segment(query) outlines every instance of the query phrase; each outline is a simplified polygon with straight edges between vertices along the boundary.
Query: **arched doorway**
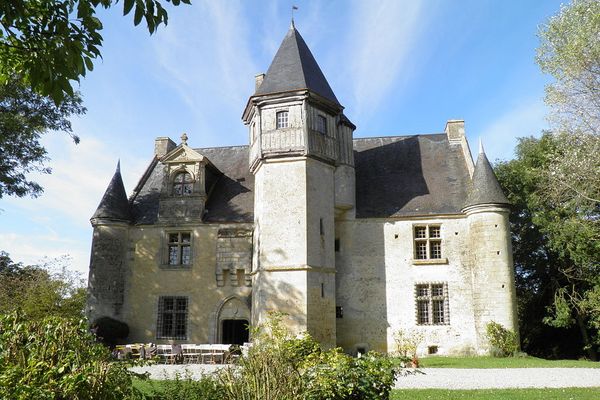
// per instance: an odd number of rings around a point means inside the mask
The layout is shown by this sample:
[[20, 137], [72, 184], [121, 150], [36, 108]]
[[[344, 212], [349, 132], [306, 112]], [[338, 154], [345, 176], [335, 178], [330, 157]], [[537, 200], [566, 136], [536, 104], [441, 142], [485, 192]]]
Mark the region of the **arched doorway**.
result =
[[249, 334], [248, 327], [250, 319], [250, 310], [246, 303], [237, 297], [230, 297], [225, 299], [220, 308], [217, 319], [218, 341], [224, 344], [242, 344], [249, 341]]

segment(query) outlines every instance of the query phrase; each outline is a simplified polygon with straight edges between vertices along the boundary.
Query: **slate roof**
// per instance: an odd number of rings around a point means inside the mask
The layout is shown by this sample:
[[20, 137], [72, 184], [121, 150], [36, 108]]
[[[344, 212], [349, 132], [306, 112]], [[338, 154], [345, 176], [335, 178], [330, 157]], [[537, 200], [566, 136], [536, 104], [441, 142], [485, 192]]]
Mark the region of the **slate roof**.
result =
[[472, 182], [469, 186], [468, 196], [464, 206], [471, 206], [483, 204], [509, 204], [508, 200], [505, 195], [489, 162], [481, 144], [480, 150], [473, 174]]
[[[356, 188], [357, 218], [379, 218], [460, 213], [466, 202], [470, 179], [460, 144], [450, 144], [445, 134], [365, 138], [354, 139], [354, 153], [356, 169]], [[205, 222], [253, 222], [254, 190], [254, 178], [248, 167], [249, 146], [198, 148], [194, 150], [207, 157], [222, 173], [209, 196], [206, 206]], [[142, 185], [135, 190], [131, 200], [134, 224], [153, 224], [157, 221], [159, 194], [167, 171], [161, 163], [154, 160]]]
[[283, 92], [304, 89], [308, 89], [332, 101], [338, 105], [339, 103], [337, 99], [310, 50], [300, 34], [292, 24], [281, 44], [260, 86], [256, 91], [255, 95]]
[[465, 201], [470, 178], [461, 145], [449, 143], [446, 134], [438, 134], [354, 139], [354, 153], [356, 173], [356, 218], [380, 218], [419, 215], [460, 213]]
[[[213, 165], [224, 174], [219, 176], [205, 206], [206, 212], [204, 216], [204, 222], [253, 222], [254, 186], [254, 177], [249, 171], [248, 161], [249, 157], [248, 146], [236, 146], [232, 147], [204, 148], [195, 148], [194, 150], [207, 157]], [[131, 199], [133, 218], [134, 224], [152, 224], [157, 221], [160, 192], [167, 173], [166, 167], [155, 159], [148, 168], [147, 175], [142, 180], [134, 192]]]
[[101, 200], [99, 205], [92, 217], [92, 218], [128, 221], [131, 219], [129, 204], [120, 171], [120, 163], [119, 161], [115, 172]]

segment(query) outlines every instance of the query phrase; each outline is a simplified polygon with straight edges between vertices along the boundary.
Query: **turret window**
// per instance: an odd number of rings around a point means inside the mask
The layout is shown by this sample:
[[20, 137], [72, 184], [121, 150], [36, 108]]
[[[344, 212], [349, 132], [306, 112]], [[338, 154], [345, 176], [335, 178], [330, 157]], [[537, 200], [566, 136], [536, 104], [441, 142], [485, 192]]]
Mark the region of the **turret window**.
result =
[[325, 135], [327, 134], [327, 121], [325, 117], [321, 115], [318, 115], [316, 121], [316, 130], [321, 133]]
[[180, 196], [191, 195], [193, 190], [193, 180], [191, 174], [184, 172], [179, 172], [175, 177], [173, 183], [173, 195]]
[[280, 111], [276, 113], [276, 128], [279, 129], [288, 128], [288, 111]]

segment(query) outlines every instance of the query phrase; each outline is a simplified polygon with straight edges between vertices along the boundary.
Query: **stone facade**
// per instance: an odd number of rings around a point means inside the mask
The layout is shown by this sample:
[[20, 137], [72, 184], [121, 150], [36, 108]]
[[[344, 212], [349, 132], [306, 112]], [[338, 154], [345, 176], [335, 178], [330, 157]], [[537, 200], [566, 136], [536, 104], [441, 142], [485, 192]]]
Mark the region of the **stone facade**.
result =
[[250, 145], [219, 148], [190, 148], [185, 133], [179, 145], [164, 137], [156, 138], [154, 158], [128, 200], [118, 169], [92, 220], [94, 231], [90, 269], [88, 311], [91, 321], [104, 315], [128, 322], [131, 342], [163, 342], [230, 343], [250, 340], [243, 325], [264, 323], [270, 311], [284, 312], [289, 329], [299, 334], [307, 330], [325, 347], [339, 346], [353, 354], [370, 350], [395, 351], [393, 334], [400, 330], [422, 333], [419, 353], [474, 354], [488, 351], [484, 327], [492, 320], [516, 330], [516, 304], [507, 203], [482, 149], [476, 164], [472, 160], [462, 121], [449, 120], [442, 134], [353, 139], [354, 126], [347, 117], [300, 34], [292, 25], [266, 74], [257, 75], [256, 90], [244, 109], [243, 120], [249, 129]]

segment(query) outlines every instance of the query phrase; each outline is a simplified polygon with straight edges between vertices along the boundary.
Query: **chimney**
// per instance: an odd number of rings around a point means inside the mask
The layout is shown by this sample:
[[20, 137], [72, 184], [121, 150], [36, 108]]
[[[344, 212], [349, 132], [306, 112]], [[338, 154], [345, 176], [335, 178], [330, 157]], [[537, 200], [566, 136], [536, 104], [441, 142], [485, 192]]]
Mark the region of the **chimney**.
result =
[[156, 157], [160, 159], [176, 147], [176, 143], [172, 141], [169, 137], [157, 137], [155, 140], [155, 149], [154, 153]]
[[450, 142], [457, 142], [462, 140], [462, 138], [465, 138], [465, 131], [464, 120], [448, 120], [445, 127], [445, 132]]
[[265, 75], [264, 73], [260, 73], [260, 74], [255, 75], [255, 92], [258, 90], [262, 83], [264, 79]]

